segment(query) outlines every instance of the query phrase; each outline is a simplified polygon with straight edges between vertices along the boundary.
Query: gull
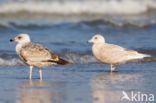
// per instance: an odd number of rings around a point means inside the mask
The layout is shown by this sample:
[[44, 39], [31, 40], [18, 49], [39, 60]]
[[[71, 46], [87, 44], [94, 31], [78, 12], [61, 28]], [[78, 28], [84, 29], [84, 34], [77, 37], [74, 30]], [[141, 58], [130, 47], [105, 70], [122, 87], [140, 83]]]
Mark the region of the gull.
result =
[[33, 43], [32, 43], [28, 34], [19, 34], [18, 36], [12, 39], [10, 39], [10, 42], [17, 42], [16, 48], [16, 52], [19, 56], [22, 61], [26, 64], [30, 66], [29, 79], [31, 80], [32, 71], [33, 67], [39, 68], [40, 78], [41, 81], [42, 79], [42, 68], [52, 65], [56, 65], [58, 64], [63, 65], [68, 64], [68, 62], [62, 59], [58, 56], [49, 50], [45, 47], [39, 44]]
[[[150, 55], [139, 53], [138, 52], [133, 50], [129, 50], [117, 45], [111, 44], [106, 43], [104, 37], [102, 35], [98, 34], [94, 36], [90, 39], [92, 40], [88, 40], [89, 43], [93, 43], [92, 50], [94, 56], [100, 61], [106, 64], [110, 64], [111, 66], [111, 72], [114, 71], [117, 66], [118, 65], [123, 64], [129, 61], [136, 59], [141, 59], [145, 57], [150, 57]], [[114, 68], [113, 66], [114, 64]]]

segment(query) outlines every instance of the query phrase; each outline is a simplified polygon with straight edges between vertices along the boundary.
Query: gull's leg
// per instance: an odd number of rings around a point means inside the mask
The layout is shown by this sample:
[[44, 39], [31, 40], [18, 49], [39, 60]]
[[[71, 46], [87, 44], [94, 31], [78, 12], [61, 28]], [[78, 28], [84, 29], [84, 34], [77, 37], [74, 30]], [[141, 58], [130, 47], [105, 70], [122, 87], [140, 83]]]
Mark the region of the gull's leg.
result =
[[40, 75], [40, 81], [42, 81], [42, 71], [41, 67], [39, 71]]
[[111, 72], [113, 72], [114, 71], [116, 67], [115, 66], [113, 67], [112, 63], [111, 65]]
[[29, 78], [31, 81], [32, 71], [33, 66], [30, 66], [29, 77]]

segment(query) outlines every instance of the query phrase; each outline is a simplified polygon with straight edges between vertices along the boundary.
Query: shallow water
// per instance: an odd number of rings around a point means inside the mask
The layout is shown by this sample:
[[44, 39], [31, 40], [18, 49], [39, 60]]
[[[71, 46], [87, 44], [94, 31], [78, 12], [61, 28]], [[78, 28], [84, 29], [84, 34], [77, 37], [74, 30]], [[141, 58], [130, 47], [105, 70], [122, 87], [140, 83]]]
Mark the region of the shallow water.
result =
[[[125, 0], [120, 0], [120, 2], [117, 0], [101, 0], [104, 5], [108, 5], [110, 9], [99, 6], [99, 9], [92, 11], [91, 4], [95, 6], [100, 5], [100, 0], [94, 1], [95, 5], [88, 0], [59, 0], [61, 1], [53, 0], [38, 0], [40, 1], [33, 0], [29, 1], [11, 0], [0, 0], [0, 67], [0, 103], [122, 103], [129, 102], [127, 101], [120, 101], [124, 91], [130, 96], [131, 92], [146, 94], [152, 94], [156, 95], [156, 82], [155, 84], [156, 76], [156, 28], [155, 0]], [[71, 64], [64, 66], [53, 66], [43, 69], [43, 81], [39, 82], [39, 76], [38, 69], [34, 68], [33, 70], [32, 81], [29, 81], [29, 67], [24, 64], [16, 55], [15, 48], [16, 43], [10, 43], [9, 40], [21, 33], [28, 33], [30, 36], [32, 41], [44, 45], [52, 51], [73, 64]], [[85, 42], [98, 33], [102, 34], [105, 38], [106, 42], [119, 45], [129, 49], [133, 49], [143, 53], [152, 55], [152, 57], [141, 60], [136, 60], [126, 64], [120, 65], [116, 70], [116, 72], [110, 73], [109, 65], [102, 64], [98, 61], [95, 58], [92, 54], [91, 49], [92, 44], [88, 44]], [[126, 11], [121, 10], [117, 12], [112, 9], [114, 6], [112, 6], [113, 2], [116, 8], [120, 8], [124, 5], [130, 5]], [[84, 2], [85, 4], [84, 13], [80, 7]], [[37, 1], [38, 3], [38, 9], [33, 8]], [[61, 11], [57, 11], [58, 9], [52, 9], [51, 4], [56, 7]], [[131, 8], [132, 4], [134, 8], [138, 8], [136, 12]], [[70, 8], [77, 6], [78, 7], [74, 10]], [[142, 4], [138, 6], [138, 1]], [[147, 101], [142, 101], [139, 103], [143, 103]], [[51, 9], [47, 8], [48, 5]], [[30, 5], [28, 9], [27, 5]], [[68, 9], [65, 9], [66, 5]], [[14, 7], [14, 10], [10, 9]], [[16, 6], [20, 4], [20, 6]]]
[[15, 67], [0, 67], [0, 82], [1, 80], [0, 89], [1, 93], [0, 94], [0, 98], [1, 102], [8, 103], [41, 103], [39, 102], [46, 103], [70, 103], [68, 102], [77, 103], [118, 103], [123, 102], [119, 99], [122, 97], [122, 91], [126, 91], [128, 93], [132, 91], [137, 92], [146, 93], [150, 93], [155, 94], [156, 89], [155, 86], [156, 86], [155, 81], [156, 78], [155, 75], [156, 70], [152, 68], [156, 67], [155, 63], [129, 63], [120, 66], [117, 71], [111, 74], [109, 72], [108, 66], [103, 64], [76, 64], [68, 65], [63, 67], [59, 66], [49, 67], [47, 69], [43, 69], [43, 78], [44, 76], [43, 82], [39, 82], [39, 75], [36, 68], [34, 70], [32, 79], [34, 80], [30, 81], [28, 79], [29, 70], [27, 66]]

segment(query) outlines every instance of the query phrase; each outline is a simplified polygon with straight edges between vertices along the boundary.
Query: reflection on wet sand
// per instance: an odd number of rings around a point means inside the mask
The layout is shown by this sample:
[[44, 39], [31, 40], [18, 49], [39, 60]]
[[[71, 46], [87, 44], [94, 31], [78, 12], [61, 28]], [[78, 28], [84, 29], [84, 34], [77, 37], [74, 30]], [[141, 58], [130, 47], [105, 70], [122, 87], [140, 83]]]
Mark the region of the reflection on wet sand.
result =
[[122, 97], [122, 91], [127, 91], [131, 90], [131, 88], [135, 89], [136, 87], [139, 88], [142, 83], [142, 76], [138, 74], [121, 74], [113, 73], [109, 75], [107, 74], [97, 76], [91, 80], [91, 84], [93, 100], [93, 103], [119, 103], [121, 102], [120, 98]]
[[34, 81], [30, 81], [26, 82], [22, 82], [20, 85], [20, 88], [18, 90], [17, 99], [17, 103], [63, 103], [63, 102], [65, 98], [65, 83], [59, 82], [55, 83], [51, 82], [42, 82], [38, 81], [32, 82]]

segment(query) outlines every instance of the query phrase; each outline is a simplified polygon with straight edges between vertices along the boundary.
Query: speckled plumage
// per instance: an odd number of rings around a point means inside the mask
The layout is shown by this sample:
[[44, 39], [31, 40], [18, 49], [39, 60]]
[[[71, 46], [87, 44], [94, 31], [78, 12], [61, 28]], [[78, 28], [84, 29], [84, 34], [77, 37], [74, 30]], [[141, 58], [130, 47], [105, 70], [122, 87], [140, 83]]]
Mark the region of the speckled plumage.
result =
[[[43, 46], [38, 44], [35, 44], [31, 42], [29, 43], [28, 43], [23, 46], [22, 47], [19, 53], [19, 55], [24, 62], [29, 65], [39, 68], [47, 67], [48, 66], [57, 64], [57, 62], [59, 59], [59, 57], [53, 53]], [[54, 62], [49, 62], [50, 60]]]
[[29, 78], [31, 79], [32, 69], [34, 67], [36, 67], [40, 69], [40, 79], [42, 80], [42, 71], [41, 69], [44, 67], [51, 66], [49, 65], [54, 65], [58, 64], [63, 65], [67, 64], [68, 62], [60, 58], [55, 54], [49, 50], [45, 47], [39, 44], [32, 43], [28, 34], [21, 34], [19, 35], [13, 39], [9, 40], [12, 42], [18, 42], [18, 44], [16, 46], [16, 51], [19, 56], [23, 62], [30, 66], [30, 74]]

